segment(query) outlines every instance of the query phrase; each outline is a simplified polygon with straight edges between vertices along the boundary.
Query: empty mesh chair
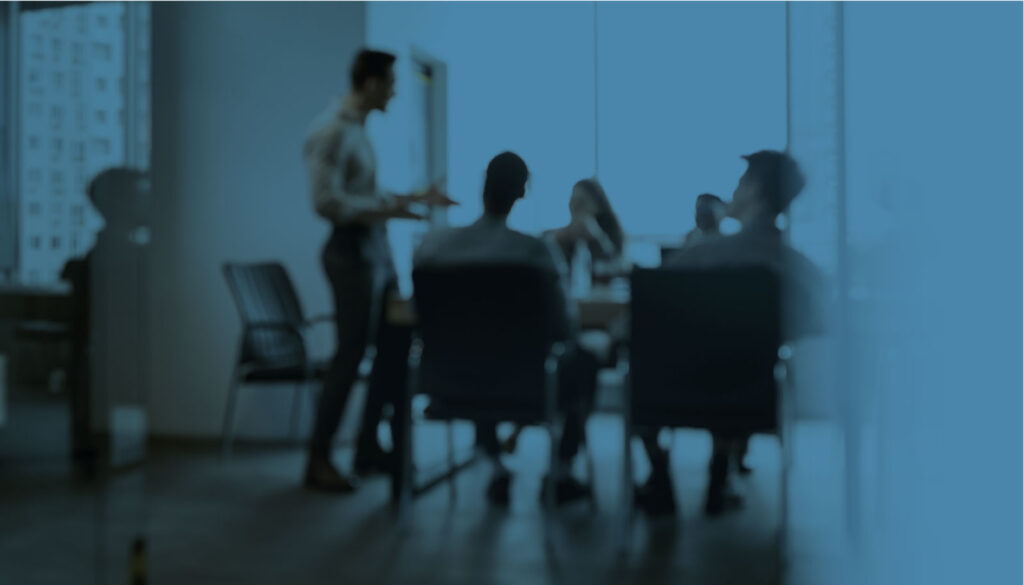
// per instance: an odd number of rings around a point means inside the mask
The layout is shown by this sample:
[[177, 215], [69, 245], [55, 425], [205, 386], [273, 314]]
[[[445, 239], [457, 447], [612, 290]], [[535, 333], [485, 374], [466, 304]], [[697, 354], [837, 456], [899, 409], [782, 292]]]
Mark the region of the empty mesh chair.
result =
[[295, 439], [303, 392], [310, 382], [322, 379], [328, 365], [324, 360], [314, 361], [309, 355], [306, 336], [308, 328], [317, 322], [332, 321], [334, 317], [326, 315], [307, 320], [304, 316], [298, 297], [285, 268], [279, 263], [256, 263], [248, 264], [226, 263], [223, 270], [242, 322], [237, 359], [231, 376], [223, 428], [223, 456], [230, 456], [238, 390], [244, 384], [269, 384], [292, 383], [296, 385], [292, 411], [290, 436]]

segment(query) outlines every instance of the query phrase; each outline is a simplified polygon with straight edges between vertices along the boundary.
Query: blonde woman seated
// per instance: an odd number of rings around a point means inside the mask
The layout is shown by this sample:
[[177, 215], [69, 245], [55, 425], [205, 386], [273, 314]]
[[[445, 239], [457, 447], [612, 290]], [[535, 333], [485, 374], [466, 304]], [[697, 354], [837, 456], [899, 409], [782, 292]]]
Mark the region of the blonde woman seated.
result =
[[[595, 179], [582, 179], [575, 184], [569, 201], [570, 221], [566, 226], [544, 232], [543, 237], [554, 243], [563, 256], [570, 271], [574, 269], [573, 260], [578, 245], [585, 245], [593, 261], [590, 277], [599, 279], [609, 274], [594, 274], [594, 268], [601, 265], [614, 267], [628, 264], [623, 257], [625, 235], [620, 223], [601, 184]], [[611, 351], [611, 337], [604, 331], [583, 331], [579, 340], [581, 345], [595, 354], [600, 362], [607, 362]], [[520, 432], [516, 427], [503, 444], [503, 451], [510, 453], [515, 451]]]
[[570, 266], [577, 246], [585, 243], [594, 261], [615, 261], [621, 259], [625, 240], [624, 232], [619, 221], [601, 184], [596, 179], [584, 179], [575, 184], [569, 201], [570, 221], [566, 226], [545, 232], [544, 236], [551, 239], [562, 252]]

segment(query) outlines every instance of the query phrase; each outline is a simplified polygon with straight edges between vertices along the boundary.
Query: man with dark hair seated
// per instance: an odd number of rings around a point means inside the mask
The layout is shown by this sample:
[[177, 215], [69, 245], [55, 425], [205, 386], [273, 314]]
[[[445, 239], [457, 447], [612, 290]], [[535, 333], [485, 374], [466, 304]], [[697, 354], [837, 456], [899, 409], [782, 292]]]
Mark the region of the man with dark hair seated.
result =
[[[797, 163], [786, 153], [764, 150], [743, 157], [749, 166], [740, 179], [727, 210], [727, 214], [740, 222], [742, 228], [736, 234], [702, 240], [666, 259], [665, 268], [700, 268], [758, 266], [770, 267], [782, 276], [787, 292], [786, 305], [800, 310], [786, 311], [791, 320], [786, 323], [786, 339], [791, 340], [823, 331], [820, 304], [823, 286], [820, 273], [810, 260], [786, 244], [776, 223], [778, 216], [786, 212], [791, 202], [803, 189], [805, 181]], [[739, 498], [727, 491], [727, 480], [730, 457], [737, 456], [741, 467], [747, 436], [714, 436], [705, 510], [708, 515], [719, 515], [730, 505], [739, 503]], [[638, 503], [652, 513], [674, 512], [675, 505], [668, 465], [668, 453], [657, 444], [657, 431], [643, 435], [645, 447], [652, 464], [652, 471], [647, 483], [637, 491]]]
[[[437, 267], [493, 265], [533, 267], [557, 276], [558, 284], [550, 291], [552, 307], [556, 307], [557, 320], [551, 324], [553, 339], [566, 341], [567, 351], [560, 363], [559, 403], [565, 410], [566, 418], [559, 454], [563, 470], [568, 470], [584, 438], [584, 425], [592, 403], [596, 386], [597, 360], [594, 355], [576, 346], [575, 340], [579, 330], [575, 307], [568, 299], [564, 261], [553, 247], [541, 239], [507, 228], [507, 219], [516, 201], [523, 197], [529, 174], [525, 163], [517, 154], [505, 152], [496, 156], [488, 165], [483, 193], [484, 214], [474, 223], [464, 227], [440, 230], [427, 235], [414, 256], [414, 267]], [[501, 451], [494, 425], [477, 425], [478, 441], [495, 465], [495, 473], [487, 489], [488, 499], [497, 504], [508, 504], [511, 473], [500, 461]], [[574, 478], [566, 471], [564, 476], [556, 478], [556, 503], [563, 503], [589, 495], [591, 489]]]

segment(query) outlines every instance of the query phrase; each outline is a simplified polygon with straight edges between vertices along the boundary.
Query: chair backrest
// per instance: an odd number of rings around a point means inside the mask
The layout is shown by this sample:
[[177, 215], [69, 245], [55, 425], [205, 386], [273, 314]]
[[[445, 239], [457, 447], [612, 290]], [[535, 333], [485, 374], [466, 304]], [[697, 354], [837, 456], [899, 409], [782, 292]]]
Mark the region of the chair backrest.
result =
[[303, 322], [304, 317], [298, 297], [285, 268], [279, 263], [225, 263], [223, 270], [243, 324], [240, 359], [240, 363], [271, 364], [301, 364], [305, 358], [305, 348], [303, 338], [296, 334]]
[[551, 333], [555, 315], [552, 291], [557, 287], [557, 276], [532, 267], [509, 265], [468, 266], [417, 268], [413, 274], [415, 304], [423, 347], [420, 369], [420, 391], [437, 398], [449, 406], [518, 408], [543, 410], [544, 362], [553, 340]]
[[662, 245], [659, 247], [660, 257], [660, 264], [664, 265], [667, 260], [676, 254], [680, 252], [684, 247], [677, 245], [672, 246], [668, 245]]
[[737, 430], [770, 431], [776, 428], [776, 394], [774, 371], [781, 342], [781, 314], [779, 278], [766, 268], [735, 268], [704, 270], [662, 268], [658, 269], [636, 269], [632, 275], [631, 350], [631, 411], [635, 424], [685, 426], [724, 431]]

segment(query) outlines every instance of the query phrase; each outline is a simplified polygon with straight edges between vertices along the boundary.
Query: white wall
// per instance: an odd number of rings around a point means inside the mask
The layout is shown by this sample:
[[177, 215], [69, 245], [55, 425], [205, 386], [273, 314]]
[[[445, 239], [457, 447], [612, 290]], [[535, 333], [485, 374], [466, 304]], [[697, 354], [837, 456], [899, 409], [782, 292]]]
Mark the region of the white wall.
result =
[[[308, 314], [331, 311], [328, 287], [319, 265], [319, 252], [328, 227], [312, 213], [300, 147], [311, 119], [346, 88], [349, 62], [364, 39], [365, 9], [360, 3], [158, 3], [153, 6], [153, 145], [154, 211], [150, 332], [152, 343], [149, 381], [151, 428], [157, 434], [212, 436], [218, 434], [239, 332], [239, 320], [220, 269], [225, 261], [281, 260], [290, 270]], [[283, 435], [287, 430], [290, 392], [283, 388], [245, 391], [239, 404], [239, 435]], [[324, 353], [331, 351], [329, 326], [319, 350]]]

